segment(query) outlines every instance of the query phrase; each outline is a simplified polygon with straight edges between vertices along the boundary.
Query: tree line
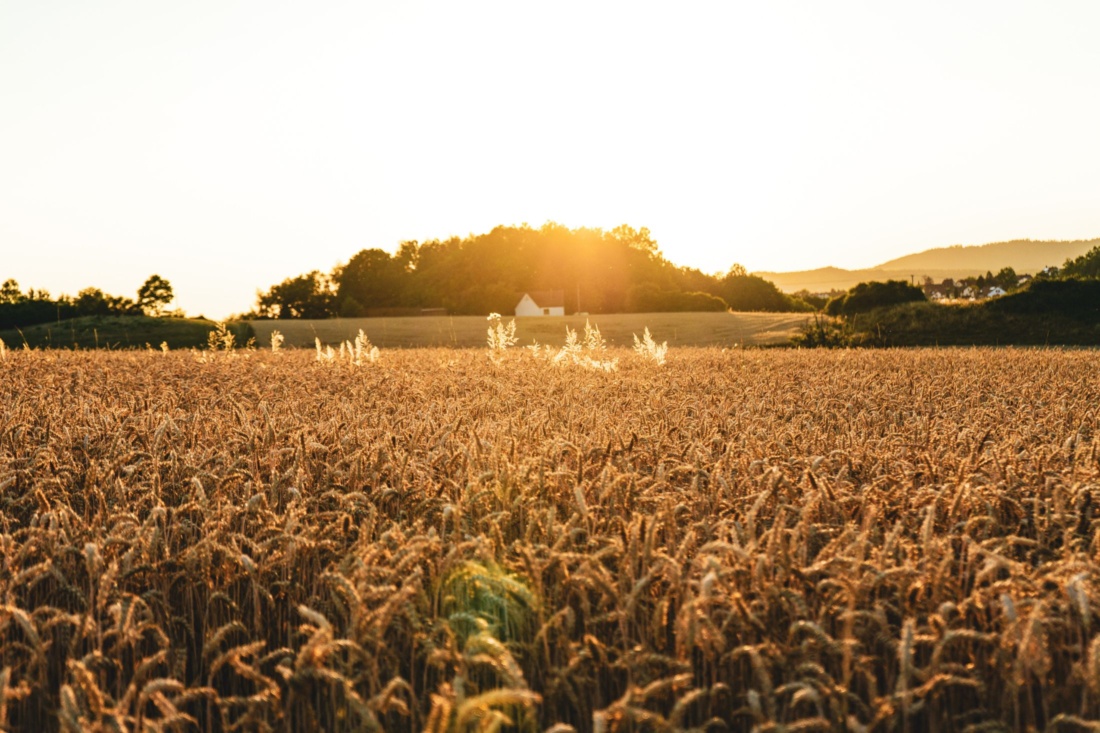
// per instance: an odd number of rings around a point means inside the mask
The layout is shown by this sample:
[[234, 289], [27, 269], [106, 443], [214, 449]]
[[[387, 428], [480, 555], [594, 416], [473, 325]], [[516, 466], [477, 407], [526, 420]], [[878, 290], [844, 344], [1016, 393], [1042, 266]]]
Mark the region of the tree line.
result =
[[[1048, 267], [1022, 283], [1012, 267], [1002, 268], [995, 276], [991, 271], [982, 276], [944, 281], [941, 287], [951, 287], [956, 298], [966, 286], [981, 288], [996, 286], [1002, 288], [1008, 295], [988, 301], [987, 305], [991, 311], [1031, 315], [1054, 314], [1094, 320], [1100, 319], [1100, 245], [1079, 257], [1066, 260], [1062, 267]], [[829, 299], [822, 310], [830, 316], [850, 316], [901, 304], [928, 300], [925, 290], [935, 285], [927, 278], [924, 289], [903, 281], [863, 282]]]
[[83, 289], [74, 297], [63, 295], [54, 299], [48, 291], [31, 288], [24, 293], [16, 280], [9, 279], [0, 284], [0, 330], [22, 327], [83, 316], [136, 315], [158, 316], [163, 314], [165, 308], [174, 298], [172, 287], [166, 279], [154, 274], [147, 279], [139, 289], [135, 299], [107, 294], [98, 288], [90, 287]]
[[292, 277], [258, 293], [256, 310], [247, 316], [258, 318], [314, 318], [400, 315], [439, 310], [456, 315], [512, 312], [522, 292], [563, 291], [566, 313], [705, 311], [791, 311], [812, 309], [807, 303], [782, 293], [773, 283], [749, 274], [738, 264], [722, 275], [708, 275], [695, 268], [678, 266], [665, 259], [649, 231], [624, 225], [608, 231], [597, 228], [570, 228], [551, 222], [541, 227], [499, 226], [487, 233], [425, 242], [403, 241], [394, 255], [379, 248], [363, 249], [330, 273], [314, 271]]

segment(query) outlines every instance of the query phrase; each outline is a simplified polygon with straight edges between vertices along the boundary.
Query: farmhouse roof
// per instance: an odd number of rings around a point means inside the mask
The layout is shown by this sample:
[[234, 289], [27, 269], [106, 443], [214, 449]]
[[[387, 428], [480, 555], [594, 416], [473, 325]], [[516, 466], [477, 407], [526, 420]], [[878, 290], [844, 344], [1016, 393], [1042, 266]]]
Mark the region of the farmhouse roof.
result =
[[525, 294], [529, 296], [539, 307], [564, 307], [564, 290], [548, 290], [546, 291], [527, 291]]

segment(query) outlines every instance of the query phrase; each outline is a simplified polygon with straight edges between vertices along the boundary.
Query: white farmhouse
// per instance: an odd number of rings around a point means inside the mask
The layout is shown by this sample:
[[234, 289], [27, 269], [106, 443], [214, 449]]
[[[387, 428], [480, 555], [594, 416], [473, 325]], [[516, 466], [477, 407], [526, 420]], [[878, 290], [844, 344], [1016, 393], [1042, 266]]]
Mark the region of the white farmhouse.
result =
[[989, 290], [986, 297], [997, 297], [1005, 295], [1006, 291], [1002, 288], [998, 286], [992, 286]]
[[515, 307], [515, 313], [516, 317], [525, 316], [564, 316], [564, 290], [554, 291], [534, 291], [525, 293]]

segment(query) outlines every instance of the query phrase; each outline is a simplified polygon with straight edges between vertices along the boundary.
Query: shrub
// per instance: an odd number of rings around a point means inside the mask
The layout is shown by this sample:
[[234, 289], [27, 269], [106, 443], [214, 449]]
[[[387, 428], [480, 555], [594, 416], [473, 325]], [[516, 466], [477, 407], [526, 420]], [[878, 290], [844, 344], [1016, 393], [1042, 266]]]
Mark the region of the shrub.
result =
[[727, 303], [721, 298], [704, 292], [688, 292], [659, 290], [656, 286], [646, 284], [631, 290], [629, 303], [631, 311], [640, 313], [649, 312], [720, 312], [728, 309]]
[[852, 330], [842, 322], [834, 318], [824, 317], [816, 312], [813, 319], [807, 322], [800, 333], [792, 339], [794, 345], [806, 348], [831, 348], [844, 347], [852, 345]]

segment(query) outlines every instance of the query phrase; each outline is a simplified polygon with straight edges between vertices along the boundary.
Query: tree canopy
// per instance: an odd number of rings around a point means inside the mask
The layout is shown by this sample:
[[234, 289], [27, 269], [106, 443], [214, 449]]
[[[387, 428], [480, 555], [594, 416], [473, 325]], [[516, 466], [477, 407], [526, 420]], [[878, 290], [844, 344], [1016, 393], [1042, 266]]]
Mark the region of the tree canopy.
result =
[[148, 278], [138, 290], [137, 306], [145, 313], [149, 315], [159, 315], [174, 298], [172, 287], [168, 281], [159, 275], [155, 274]]
[[724, 310], [731, 306], [740, 310], [799, 310], [808, 306], [782, 293], [769, 282], [743, 273], [718, 277], [671, 263], [662, 254], [648, 229], [623, 225], [608, 231], [596, 228], [571, 229], [552, 222], [537, 228], [523, 226], [498, 226], [488, 233], [423, 242], [405, 241], [394, 255], [378, 248], [362, 249], [326, 278], [315, 272], [279, 283], [258, 296], [258, 314], [264, 317], [347, 317], [411, 313], [440, 308], [454, 314], [510, 313], [523, 291], [563, 291], [565, 312], [609, 313], [614, 312]]
[[903, 303], [928, 300], [921, 288], [898, 279], [884, 282], [875, 281], [859, 283], [847, 292], [829, 300], [825, 308], [827, 315], [844, 316], [867, 312], [877, 308], [895, 305]]
[[325, 318], [332, 315], [334, 296], [329, 279], [316, 270], [312, 272], [285, 280], [281, 283], [272, 287], [267, 293], [260, 293], [258, 302], [260, 315], [264, 317], [285, 319], [294, 318]]
[[1096, 246], [1086, 253], [1074, 259], [1067, 260], [1061, 269], [1059, 275], [1063, 278], [1093, 279], [1100, 278], [1100, 246]]
[[138, 290], [136, 301], [124, 296], [110, 295], [95, 287], [84, 288], [74, 297], [63, 295], [55, 299], [46, 291], [33, 289], [23, 292], [18, 282], [13, 279], [6, 279], [0, 286], [0, 329], [10, 329], [83, 316], [139, 315], [143, 314], [160, 315], [165, 307], [173, 298], [172, 288], [167, 280], [158, 275], [151, 275]]

